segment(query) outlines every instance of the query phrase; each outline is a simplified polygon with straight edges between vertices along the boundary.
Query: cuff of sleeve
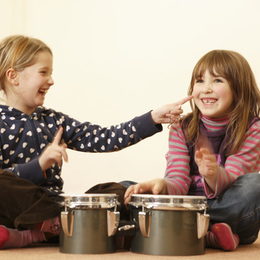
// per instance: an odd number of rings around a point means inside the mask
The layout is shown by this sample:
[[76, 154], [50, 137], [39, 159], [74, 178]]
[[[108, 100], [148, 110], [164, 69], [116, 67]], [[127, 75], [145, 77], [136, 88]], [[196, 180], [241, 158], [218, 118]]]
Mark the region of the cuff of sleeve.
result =
[[39, 184], [43, 182], [44, 178], [43, 173], [42, 175], [42, 170], [39, 164], [38, 158], [36, 158], [27, 163], [17, 165], [17, 176], [22, 177], [20, 178], [26, 179], [34, 183], [35, 184]]
[[221, 173], [221, 172], [220, 168], [217, 173], [217, 179], [215, 187], [215, 191], [212, 190], [206, 182], [204, 178], [203, 177], [203, 182], [205, 194], [208, 199], [212, 199], [217, 197], [217, 194], [218, 196], [220, 192], [219, 191], [219, 177]]
[[152, 118], [151, 113], [151, 111], [139, 116], [134, 118], [134, 123], [141, 138], [143, 139], [147, 137], [151, 136], [156, 133], [162, 131], [162, 129], [163, 129], [161, 124], [155, 124], [155, 123]]
[[216, 197], [216, 192], [213, 192], [203, 178], [203, 183], [205, 194], [208, 199], [212, 199]]

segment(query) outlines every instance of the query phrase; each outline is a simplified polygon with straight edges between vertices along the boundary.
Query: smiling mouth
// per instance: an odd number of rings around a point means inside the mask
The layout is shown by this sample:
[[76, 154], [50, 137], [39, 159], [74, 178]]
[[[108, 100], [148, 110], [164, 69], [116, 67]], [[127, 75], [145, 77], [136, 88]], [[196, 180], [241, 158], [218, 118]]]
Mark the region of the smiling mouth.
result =
[[43, 95], [45, 95], [47, 92], [47, 90], [40, 90], [39, 93]]
[[201, 98], [201, 102], [204, 104], [213, 104], [217, 102], [217, 99], [215, 98]]

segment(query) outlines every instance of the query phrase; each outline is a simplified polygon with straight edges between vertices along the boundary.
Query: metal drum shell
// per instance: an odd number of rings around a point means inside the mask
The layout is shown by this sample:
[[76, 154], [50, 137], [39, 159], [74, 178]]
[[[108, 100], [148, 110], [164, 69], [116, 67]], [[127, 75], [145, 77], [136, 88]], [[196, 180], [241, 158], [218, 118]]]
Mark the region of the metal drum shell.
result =
[[173, 256], [198, 255], [205, 253], [205, 241], [204, 237], [198, 239], [197, 234], [197, 213], [204, 213], [206, 205], [206, 198], [203, 196], [186, 196], [160, 195], [136, 194], [131, 196], [131, 200], [129, 203], [131, 219], [137, 222], [140, 228], [139, 217], [139, 213], [144, 210], [151, 217], [149, 237], [145, 237], [142, 233], [139, 228], [132, 240], [131, 245], [131, 252], [140, 253], [152, 255], [169, 255]]
[[64, 207], [65, 211], [60, 214], [65, 213], [69, 227], [71, 223], [72, 232], [71, 236], [66, 233], [63, 226], [60, 236], [60, 252], [72, 254], [102, 254], [116, 252], [114, 236], [108, 236], [108, 211], [113, 213], [118, 203], [116, 194], [85, 194], [83, 195], [68, 195], [64, 196]]

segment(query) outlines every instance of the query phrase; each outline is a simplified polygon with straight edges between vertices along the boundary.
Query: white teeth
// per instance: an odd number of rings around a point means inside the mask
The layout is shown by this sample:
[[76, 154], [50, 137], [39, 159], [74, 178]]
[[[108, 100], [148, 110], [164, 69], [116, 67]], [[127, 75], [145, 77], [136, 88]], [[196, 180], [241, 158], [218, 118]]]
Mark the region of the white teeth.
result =
[[207, 100], [203, 102], [207, 103], [214, 103], [214, 101], [209, 100]]
[[216, 100], [214, 99], [202, 99], [202, 102], [206, 104], [212, 104], [216, 102]]

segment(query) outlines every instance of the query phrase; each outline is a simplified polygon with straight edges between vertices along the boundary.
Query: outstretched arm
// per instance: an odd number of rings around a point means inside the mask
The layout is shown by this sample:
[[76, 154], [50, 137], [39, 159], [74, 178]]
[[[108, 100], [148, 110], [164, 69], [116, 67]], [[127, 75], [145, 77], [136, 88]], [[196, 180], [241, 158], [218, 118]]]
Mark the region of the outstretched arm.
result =
[[[89, 122], [81, 123], [65, 115], [60, 115], [63, 119], [62, 124], [64, 131], [63, 136], [64, 140], [70, 149], [87, 152], [111, 152], [120, 150], [135, 144], [144, 139], [162, 131], [162, 127], [161, 123], [171, 123], [179, 117], [182, 110], [180, 106], [192, 98], [193, 97], [187, 97], [175, 103], [166, 105], [137, 117], [133, 118], [132, 120], [108, 127], [102, 127], [98, 125], [92, 124]], [[57, 118], [54, 122], [62, 121]]]

